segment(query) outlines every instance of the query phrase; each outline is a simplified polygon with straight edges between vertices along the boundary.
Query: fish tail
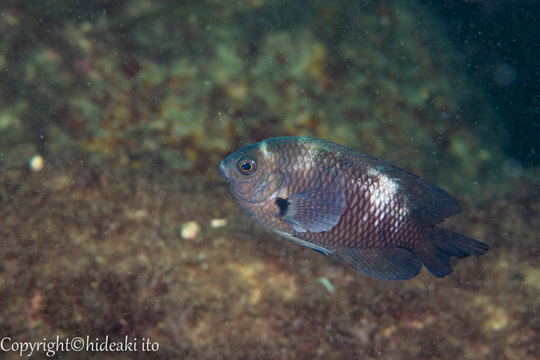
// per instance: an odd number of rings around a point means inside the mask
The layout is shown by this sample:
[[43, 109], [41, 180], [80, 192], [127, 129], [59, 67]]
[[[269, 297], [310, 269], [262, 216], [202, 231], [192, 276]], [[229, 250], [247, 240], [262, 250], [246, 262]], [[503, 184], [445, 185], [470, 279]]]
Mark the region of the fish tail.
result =
[[449, 275], [453, 270], [450, 264], [451, 257], [464, 258], [473, 255], [477, 257], [484, 254], [489, 248], [488, 244], [483, 243], [463, 234], [435, 226], [425, 228], [424, 236], [422, 244], [414, 251], [431, 274], [439, 278]]

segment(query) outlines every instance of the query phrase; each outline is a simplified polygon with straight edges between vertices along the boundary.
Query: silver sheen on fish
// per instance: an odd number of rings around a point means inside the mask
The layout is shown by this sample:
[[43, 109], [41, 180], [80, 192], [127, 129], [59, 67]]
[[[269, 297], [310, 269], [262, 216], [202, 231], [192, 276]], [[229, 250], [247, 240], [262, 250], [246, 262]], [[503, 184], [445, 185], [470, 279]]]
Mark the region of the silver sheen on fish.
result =
[[373, 277], [391, 280], [410, 279], [419, 273], [423, 264], [435, 277], [444, 277], [453, 271], [450, 262], [451, 257], [462, 258], [472, 255], [480, 256], [488, 250], [488, 245], [462, 234], [436, 226], [446, 218], [460, 212], [462, 208], [453, 197], [427, 180], [369, 155], [325, 140], [294, 137], [283, 137], [269, 139], [240, 149], [221, 162], [220, 169], [240, 207], [257, 222], [285, 238], [343, 262], [355, 269]]

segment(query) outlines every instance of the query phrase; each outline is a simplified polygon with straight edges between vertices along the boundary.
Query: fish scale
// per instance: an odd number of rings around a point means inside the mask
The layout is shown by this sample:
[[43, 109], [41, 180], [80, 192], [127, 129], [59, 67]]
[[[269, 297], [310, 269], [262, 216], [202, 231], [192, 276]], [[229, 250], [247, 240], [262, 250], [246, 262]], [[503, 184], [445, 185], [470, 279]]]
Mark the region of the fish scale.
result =
[[446, 218], [461, 211], [461, 207], [451, 195], [424, 179], [379, 159], [325, 140], [294, 137], [284, 137], [269, 139], [240, 149], [221, 162], [220, 170], [230, 187], [233, 196], [242, 209], [256, 221], [283, 237], [343, 262], [355, 269], [373, 277], [391, 280], [408, 279], [418, 275], [423, 265], [436, 277], [443, 277], [453, 272], [449, 262], [452, 257], [463, 258], [471, 255], [480, 256], [488, 250], [488, 245], [462, 234], [435, 226]]

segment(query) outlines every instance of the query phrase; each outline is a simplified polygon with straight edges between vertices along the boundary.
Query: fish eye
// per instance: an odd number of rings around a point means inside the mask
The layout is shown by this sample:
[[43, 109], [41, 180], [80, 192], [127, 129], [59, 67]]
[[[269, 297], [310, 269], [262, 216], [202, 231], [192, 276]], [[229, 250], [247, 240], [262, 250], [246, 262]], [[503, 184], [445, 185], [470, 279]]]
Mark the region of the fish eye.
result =
[[238, 162], [237, 167], [240, 173], [244, 175], [250, 175], [254, 173], [257, 169], [257, 164], [254, 159], [248, 158], [241, 158]]

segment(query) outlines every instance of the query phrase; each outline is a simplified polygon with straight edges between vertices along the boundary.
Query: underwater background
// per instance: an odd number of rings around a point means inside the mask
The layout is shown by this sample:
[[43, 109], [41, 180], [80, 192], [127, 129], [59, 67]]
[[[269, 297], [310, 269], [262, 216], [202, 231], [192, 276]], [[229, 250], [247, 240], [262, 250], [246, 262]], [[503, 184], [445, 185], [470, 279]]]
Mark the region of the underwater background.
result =
[[[0, 8], [0, 358], [15, 359], [31, 354], [23, 345], [87, 340], [85, 350], [33, 351], [33, 358], [251, 359], [540, 359], [540, 67], [539, 8], [536, 1], [416, 1], [394, 0], [347, 1], [205, 0], [36, 1], [3, 0]], [[415, 279], [394, 282], [374, 279], [275, 235], [250, 219], [235, 203], [218, 170], [219, 162], [235, 150], [266, 138], [288, 135], [324, 138], [378, 157], [427, 178], [457, 197], [465, 211], [441, 224], [491, 245], [485, 256], [453, 262], [454, 273], [441, 280], [424, 271]], [[134, 343], [138, 349], [96, 349], [105, 342]], [[143, 340], [159, 346], [142, 351]]]

